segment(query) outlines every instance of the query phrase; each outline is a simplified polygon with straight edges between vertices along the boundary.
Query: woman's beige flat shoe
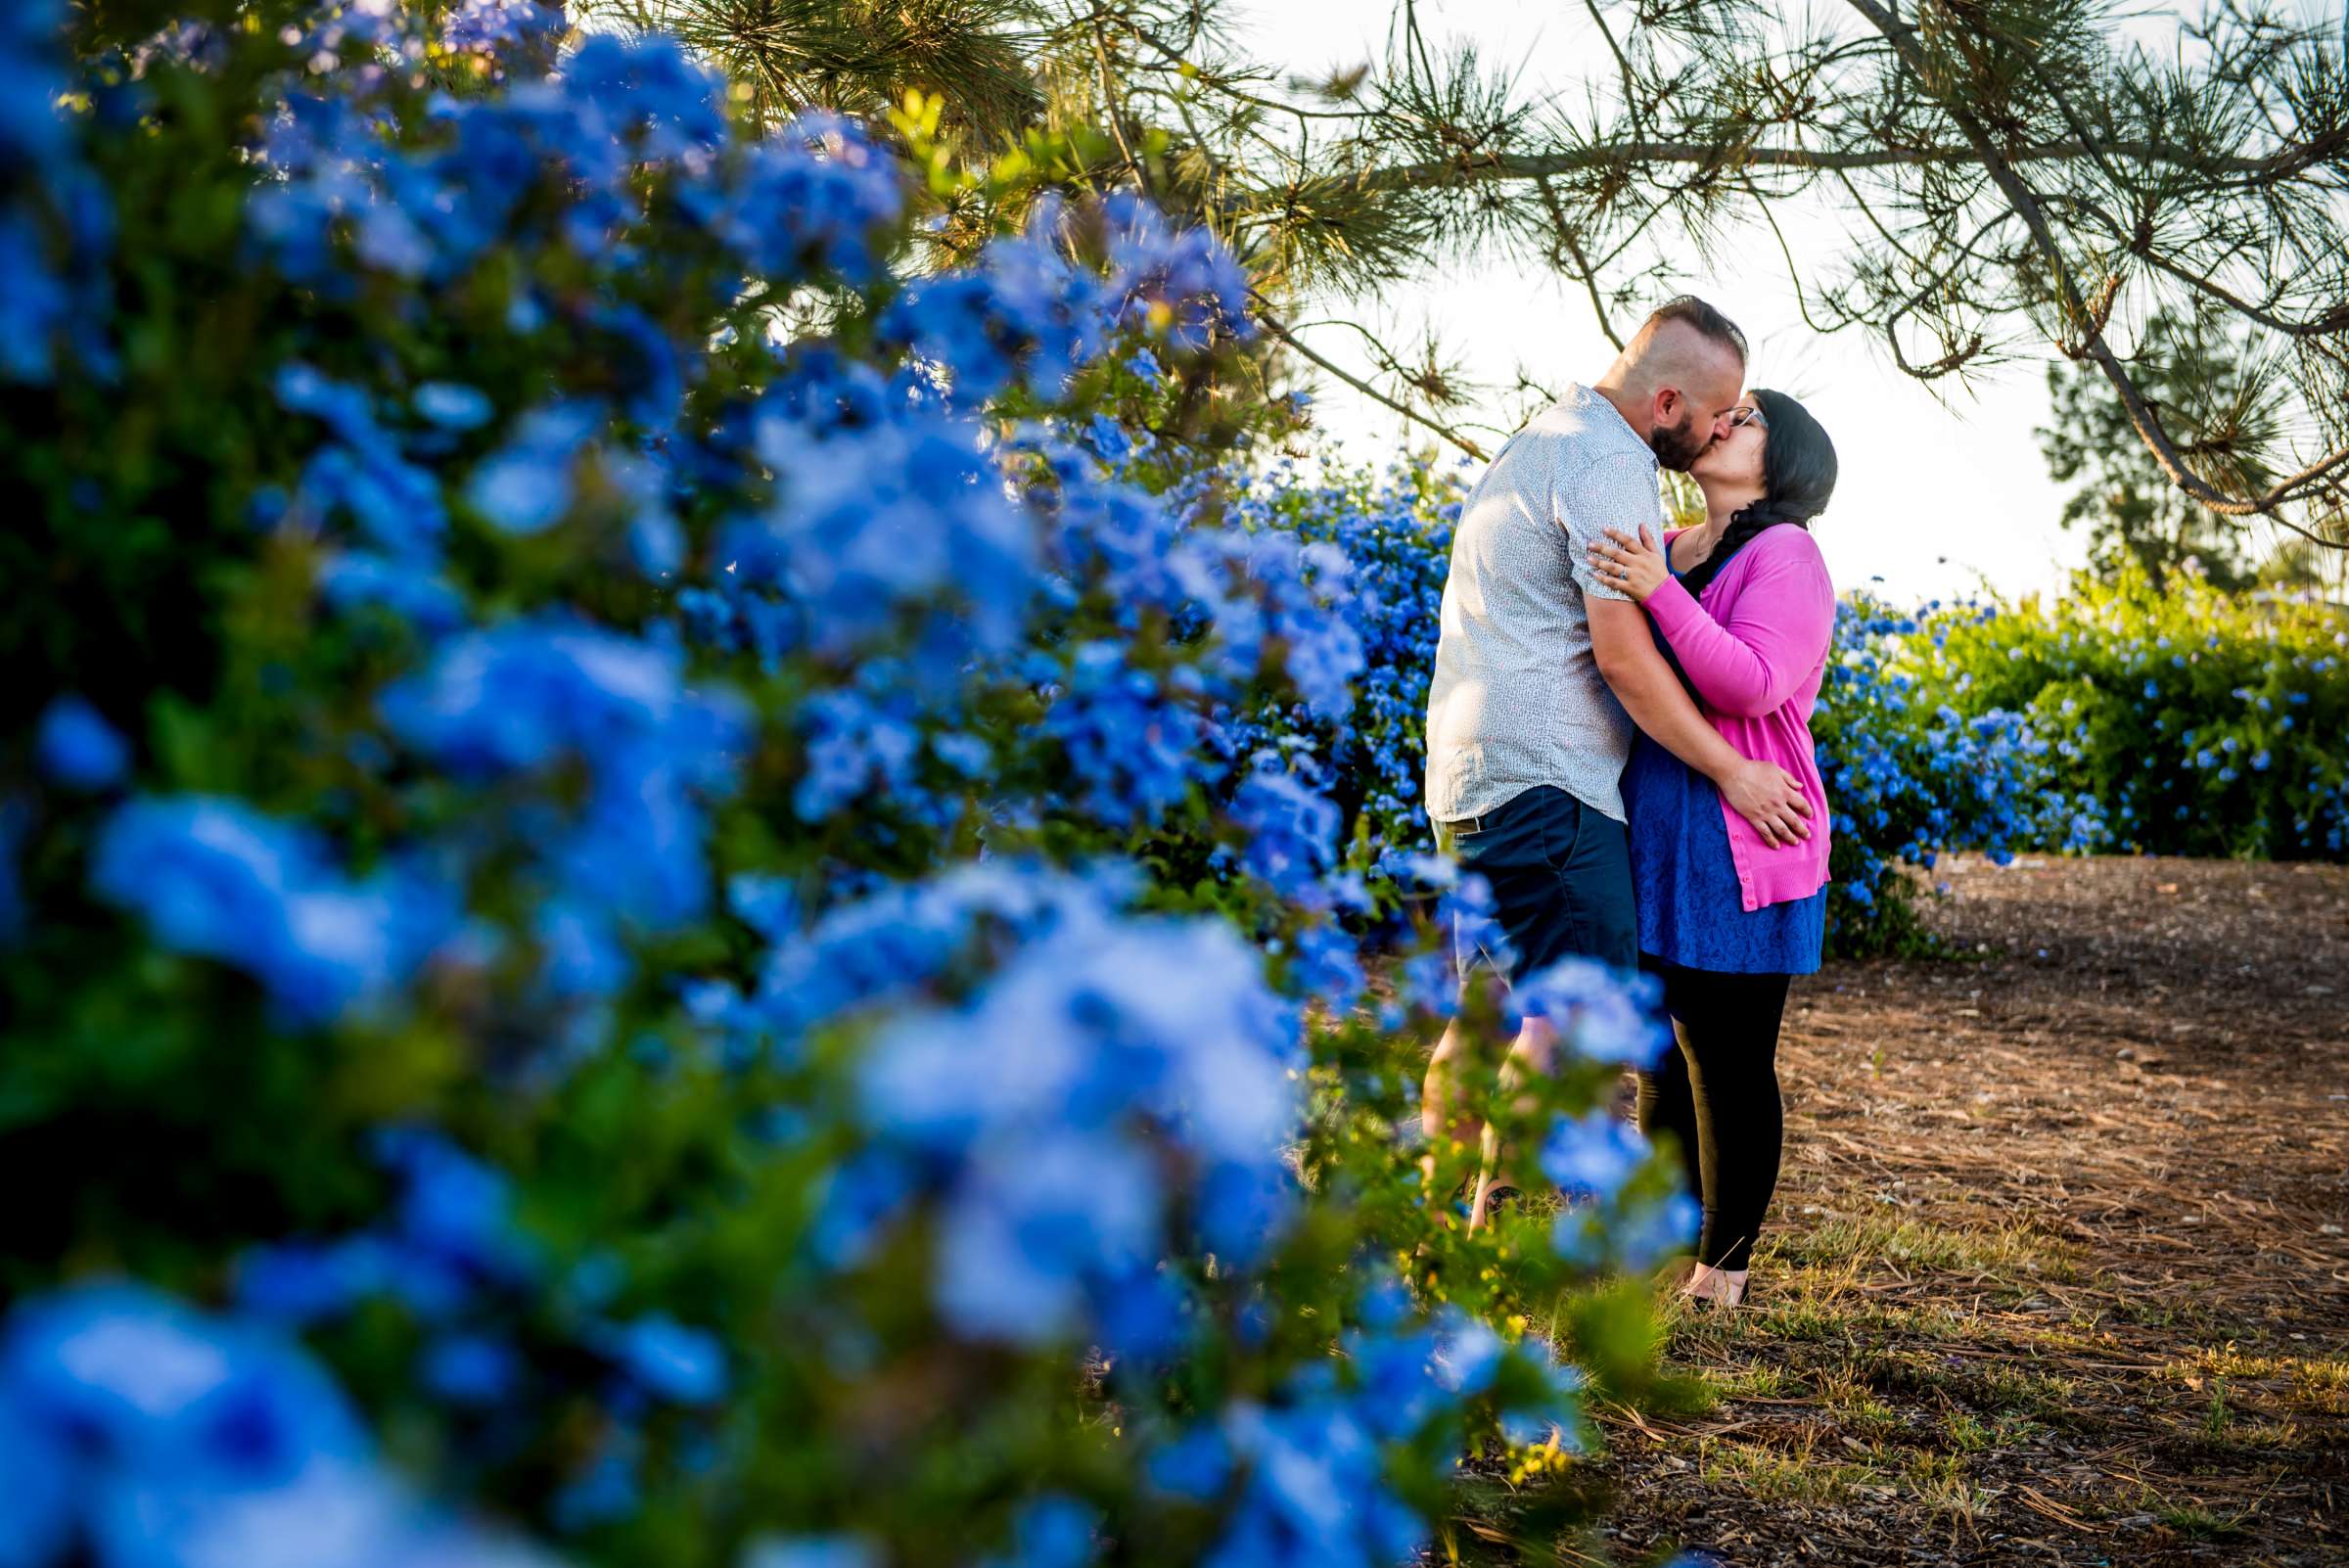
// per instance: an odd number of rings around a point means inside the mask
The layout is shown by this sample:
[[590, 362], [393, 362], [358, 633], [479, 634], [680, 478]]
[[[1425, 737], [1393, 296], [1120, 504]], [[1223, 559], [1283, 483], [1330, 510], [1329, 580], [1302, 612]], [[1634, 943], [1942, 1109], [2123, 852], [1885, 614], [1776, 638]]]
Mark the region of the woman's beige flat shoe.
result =
[[1724, 1271], [1699, 1264], [1681, 1287], [1681, 1294], [1691, 1300], [1719, 1309], [1734, 1309], [1741, 1304], [1747, 1286], [1748, 1270]]

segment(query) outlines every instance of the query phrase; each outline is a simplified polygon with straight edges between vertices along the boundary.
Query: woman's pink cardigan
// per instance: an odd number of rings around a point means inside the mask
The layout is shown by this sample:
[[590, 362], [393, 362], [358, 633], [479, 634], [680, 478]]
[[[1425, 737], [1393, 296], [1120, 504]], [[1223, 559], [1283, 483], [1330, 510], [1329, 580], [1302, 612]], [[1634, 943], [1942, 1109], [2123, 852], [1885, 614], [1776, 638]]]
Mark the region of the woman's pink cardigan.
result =
[[1669, 575], [1644, 605], [1701, 700], [1714, 728], [1743, 757], [1774, 762], [1799, 780], [1812, 808], [1809, 840], [1773, 848], [1734, 809], [1722, 806], [1745, 911], [1809, 897], [1828, 881], [1828, 807], [1808, 722], [1821, 682], [1835, 613], [1834, 590], [1817, 542], [1806, 528], [1783, 525], [1767, 529], [1739, 549], [1696, 597]]

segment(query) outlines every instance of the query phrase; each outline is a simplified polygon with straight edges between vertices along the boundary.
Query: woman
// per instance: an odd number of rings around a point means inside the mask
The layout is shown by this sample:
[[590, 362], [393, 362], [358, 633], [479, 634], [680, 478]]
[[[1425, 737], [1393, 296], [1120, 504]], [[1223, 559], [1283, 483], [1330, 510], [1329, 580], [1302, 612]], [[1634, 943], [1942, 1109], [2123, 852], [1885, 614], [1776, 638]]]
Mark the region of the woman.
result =
[[1678, 1047], [1640, 1078], [1636, 1119], [1643, 1133], [1673, 1132], [1704, 1215], [1696, 1267], [1682, 1290], [1696, 1299], [1732, 1308], [1744, 1297], [1751, 1252], [1779, 1172], [1782, 1118], [1774, 1056], [1790, 976], [1818, 970], [1823, 938], [1829, 816], [1808, 722], [1820, 684], [1835, 613], [1834, 590], [1807, 523], [1826, 506], [1838, 474], [1835, 450], [1819, 424], [1788, 395], [1759, 389], [1730, 412], [1730, 428], [1689, 469], [1707, 502], [1704, 526], [1665, 533], [1662, 548], [1613, 530], [1590, 553], [1601, 578], [1643, 604], [1666, 653], [1717, 729], [1743, 755], [1774, 761], [1801, 780], [1812, 805], [1812, 837], [1774, 848], [1722, 803], [1712, 783], [1642, 735], [1623, 775], [1642, 967], [1660, 975]]

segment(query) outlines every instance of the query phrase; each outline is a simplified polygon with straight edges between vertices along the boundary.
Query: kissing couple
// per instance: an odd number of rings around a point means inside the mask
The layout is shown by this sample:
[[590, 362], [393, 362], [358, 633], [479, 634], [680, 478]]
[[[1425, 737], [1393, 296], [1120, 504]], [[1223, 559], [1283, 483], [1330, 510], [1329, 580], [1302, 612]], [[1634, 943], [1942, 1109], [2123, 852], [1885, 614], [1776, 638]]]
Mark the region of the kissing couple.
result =
[[[1819, 968], [1829, 850], [1827, 803], [1809, 727], [1835, 620], [1835, 591], [1808, 523], [1825, 508], [1837, 478], [1837, 456], [1822, 427], [1790, 395], [1746, 387], [1747, 340], [1716, 307], [1685, 296], [1655, 309], [1596, 382], [1574, 386], [1507, 441], [1463, 503], [1452, 548], [1428, 710], [1426, 803], [1441, 847], [1491, 887], [1497, 942], [1461, 928], [1454, 948], [1463, 986], [1495, 967], [1512, 984], [1576, 955], [1658, 976], [1674, 1042], [1637, 1080], [1640, 1131], [1677, 1147], [1703, 1221], [1685, 1295], [1723, 1308], [1738, 1305], [1779, 1168], [1783, 1123], [1774, 1056], [1791, 977]], [[1456, 1017], [1432, 1055], [1421, 1101], [1425, 1134], [1485, 1146], [1468, 1217], [1478, 1225], [1510, 1180], [1496, 1140], [1462, 1106], [1462, 1072], [1480, 1055]], [[1502, 1084], [1550, 1070], [1557, 1042], [1550, 1021], [1529, 1016], [1508, 1049]], [[1664, 529], [1658, 468], [1689, 474], [1705, 499], [1705, 523], [1678, 531]]]

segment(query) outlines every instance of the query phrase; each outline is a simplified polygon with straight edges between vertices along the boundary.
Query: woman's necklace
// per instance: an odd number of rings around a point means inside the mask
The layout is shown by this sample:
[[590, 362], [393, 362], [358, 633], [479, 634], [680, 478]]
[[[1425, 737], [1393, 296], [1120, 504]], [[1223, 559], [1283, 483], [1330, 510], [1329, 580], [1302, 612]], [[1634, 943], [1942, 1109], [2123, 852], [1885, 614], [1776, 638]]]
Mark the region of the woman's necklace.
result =
[[1675, 538], [1673, 544], [1675, 556], [1681, 557], [1673, 563], [1678, 572], [1683, 573], [1692, 570], [1710, 556], [1720, 536], [1709, 523], [1687, 530]]

